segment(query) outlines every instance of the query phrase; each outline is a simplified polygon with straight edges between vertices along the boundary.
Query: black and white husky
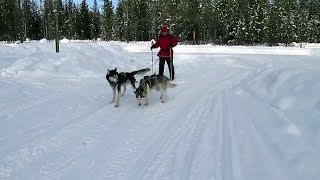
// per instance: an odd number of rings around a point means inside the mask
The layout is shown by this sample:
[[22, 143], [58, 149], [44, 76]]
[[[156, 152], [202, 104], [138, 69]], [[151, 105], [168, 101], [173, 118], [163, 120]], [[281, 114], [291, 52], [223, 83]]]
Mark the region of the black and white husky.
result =
[[[106, 78], [109, 83], [109, 84], [113, 91], [113, 97], [110, 103], [114, 103], [116, 100], [115, 107], [118, 107], [119, 105], [120, 98], [121, 88], [122, 86], [124, 88], [123, 92], [121, 95], [122, 97], [126, 91], [126, 87], [129, 83], [133, 87], [131, 88], [136, 89], [135, 83], [137, 82], [134, 76], [137, 75], [142, 75], [151, 70], [148, 68], [141, 69], [136, 71], [128, 72], [117, 72], [117, 68], [116, 68], [112, 70], [108, 70], [106, 77]], [[116, 96], [117, 93], [117, 98]]]
[[161, 102], [164, 103], [167, 96], [166, 91], [167, 93], [167, 87], [172, 88], [176, 87], [176, 84], [172, 84], [169, 80], [169, 78], [163, 75], [152, 75], [150, 76], [144, 76], [144, 78], [140, 80], [139, 87], [133, 92], [136, 94], [136, 98], [139, 106], [144, 102], [144, 105], [148, 105], [148, 100], [152, 90], [155, 90], [160, 91], [161, 95], [160, 96]]

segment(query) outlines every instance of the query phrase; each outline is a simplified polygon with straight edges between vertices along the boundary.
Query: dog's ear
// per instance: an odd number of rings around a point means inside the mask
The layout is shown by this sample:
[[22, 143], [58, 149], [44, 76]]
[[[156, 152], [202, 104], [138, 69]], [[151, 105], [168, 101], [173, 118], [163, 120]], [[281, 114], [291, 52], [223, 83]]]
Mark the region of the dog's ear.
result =
[[109, 75], [110, 71], [107, 67], [107, 72]]
[[117, 71], [117, 68], [113, 69], [116, 71]]

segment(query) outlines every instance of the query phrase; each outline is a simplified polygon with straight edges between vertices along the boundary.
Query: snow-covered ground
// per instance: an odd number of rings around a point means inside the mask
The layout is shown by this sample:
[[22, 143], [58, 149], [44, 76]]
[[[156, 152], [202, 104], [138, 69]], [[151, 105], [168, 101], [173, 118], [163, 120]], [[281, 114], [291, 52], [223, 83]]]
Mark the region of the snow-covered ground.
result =
[[320, 176], [320, 47], [315, 45], [303, 48], [291, 47], [241, 47], [204, 45], [200, 46], [181, 45], [175, 48], [176, 83], [178, 87], [168, 90], [168, 102], [160, 103], [159, 92], [153, 92], [148, 106], [138, 107], [133, 93], [130, 87], [120, 101], [120, 107], [116, 108], [110, 103], [112, 92], [105, 78], [106, 70], [117, 67], [121, 71], [130, 71], [151, 66], [150, 42], [125, 43], [113, 42], [101, 42], [97, 43], [64, 41], [60, 46], [61, 52], [55, 54], [55, 44], [46, 42], [40, 43], [35, 42], [9, 45], [0, 43], [0, 179], [29, 179], [108, 179], [142, 179], [243, 180], [317, 180]]

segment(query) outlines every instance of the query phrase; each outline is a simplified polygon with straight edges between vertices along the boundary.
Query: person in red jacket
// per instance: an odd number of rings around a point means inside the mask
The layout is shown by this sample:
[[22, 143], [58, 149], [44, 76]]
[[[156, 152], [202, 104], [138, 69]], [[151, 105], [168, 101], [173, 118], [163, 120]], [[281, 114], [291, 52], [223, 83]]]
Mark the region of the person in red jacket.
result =
[[175, 70], [174, 72], [173, 57], [173, 52], [172, 48], [176, 46], [177, 44], [177, 39], [169, 30], [166, 26], [162, 26], [160, 30], [161, 30], [161, 33], [158, 38], [156, 42], [156, 43], [151, 46], [151, 49], [160, 47], [160, 51], [158, 52], [157, 56], [159, 56], [159, 74], [162, 75], [163, 75], [164, 70], [164, 66], [165, 62], [167, 63], [169, 70], [170, 76], [170, 80], [174, 80]]

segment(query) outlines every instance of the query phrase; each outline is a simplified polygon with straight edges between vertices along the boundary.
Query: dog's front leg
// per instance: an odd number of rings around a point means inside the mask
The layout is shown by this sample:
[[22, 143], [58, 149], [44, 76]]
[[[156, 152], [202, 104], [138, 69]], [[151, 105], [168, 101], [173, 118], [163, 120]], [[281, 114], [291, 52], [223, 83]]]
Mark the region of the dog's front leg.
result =
[[147, 88], [145, 100], [145, 106], [148, 106], [148, 100], [150, 96], [151, 92], [151, 90], [148, 85]]
[[108, 103], [110, 104], [115, 102], [116, 88], [117, 87], [112, 87], [113, 93], [113, 97], [111, 101]]
[[165, 103], [166, 95], [166, 91], [162, 88], [160, 88], [160, 94], [161, 92], [160, 98], [162, 103]]
[[116, 100], [115, 107], [119, 107], [120, 95], [121, 97], [120, 93], [121, 95], [121, 87], [119, 84], [117, 87], [117, 96]]
[[148, 97], [146, 97], [145, 100], [145, 106], [148, 106]]

